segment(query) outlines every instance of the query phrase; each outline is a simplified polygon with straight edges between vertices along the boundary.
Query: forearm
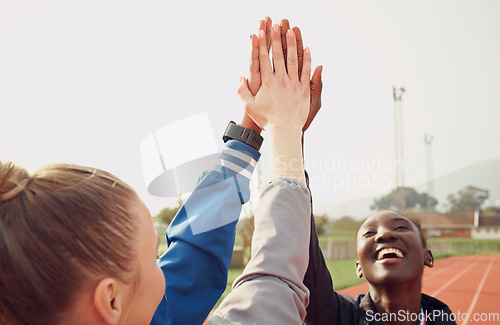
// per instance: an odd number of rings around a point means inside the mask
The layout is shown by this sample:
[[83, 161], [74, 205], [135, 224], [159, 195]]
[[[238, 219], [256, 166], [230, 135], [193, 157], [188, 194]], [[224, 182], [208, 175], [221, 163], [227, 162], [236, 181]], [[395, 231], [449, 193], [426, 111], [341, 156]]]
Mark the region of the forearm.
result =
[[272, 158], [272, 177], [287, 177], [296, 179], [304, 184], [306, 183], [304, 169], [304, 165], [302, 153], [302, 146], [301, 142], [302, 136], [302, 130], [298, 128], [294, 129], [284, 124], [280, 125], [271, 125], [270, 129], [272, 136], [271, 142]]
[[263, 191], [255, 219], [255, 230], [252, 242], [252, 257], [242, 275], [236, 279], [233, 285], [233, 289], [210, 319], [209, 324], [232, 324], [236, 323], [253, 324], [300, 324], [305, 317], [305, 309], [308, 303], [308, 290], [302, 282], [307, 268], [310, 225], [310, 198], [308, 189], [295, 179], [279, 178], [272, 181]]

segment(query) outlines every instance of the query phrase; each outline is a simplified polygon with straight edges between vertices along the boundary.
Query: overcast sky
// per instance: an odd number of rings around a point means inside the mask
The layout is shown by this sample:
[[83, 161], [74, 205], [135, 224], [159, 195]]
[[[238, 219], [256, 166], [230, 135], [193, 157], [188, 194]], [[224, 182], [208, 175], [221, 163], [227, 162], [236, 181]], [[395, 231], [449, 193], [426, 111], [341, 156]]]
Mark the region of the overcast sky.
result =
[[256, 32], [260, 20], [269, 15], [276, 22], [285, 17], [301, 28], [305, 44], [311, 48], [314, 65], [324, 65], [323, 107], [306, 136], [306, 157], [315, 197], [340, 200], [386, 193], [394, 186], [394, 131], [392, 86], [403, 87], [405, 180], [406, 185], [417, 185], [426, 182], [424, 133], [433, 135], [434, 176], [441, 176], [476, 162], [500, 158], [500, 36], [500, 1], [399, 1], [247, 1], [96, 1], [80, 0], [14, 1], [0, 0], [0, 158], [13, 160], [34, 168], [50, 162], [62, 161], [94, 166], [111, 171], [135, 187], [153, 213], [170, 200], [155, 198], [147, 193], [140, 162], [139, 148], [141, 141], [154, 131], [168, 124], [199, 113], [208, 113], [217, 143], [229, 120], [241, 120], [242, 105], [236, 93], [239, 75], [247, 76], [250, 41], [249, 35]]

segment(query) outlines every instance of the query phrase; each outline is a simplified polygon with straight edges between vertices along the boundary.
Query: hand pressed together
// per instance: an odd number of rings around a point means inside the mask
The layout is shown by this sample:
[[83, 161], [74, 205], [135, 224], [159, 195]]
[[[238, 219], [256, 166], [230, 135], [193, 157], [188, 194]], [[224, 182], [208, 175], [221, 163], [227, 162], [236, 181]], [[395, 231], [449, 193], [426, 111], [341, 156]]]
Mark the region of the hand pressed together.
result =
[[[309, 114], [306, 122], [303, 128], [305, 132], [314, 119], [321, 107], [322, 77], [322, 66], [317, 66], [310, 81], [310, 105]], [[251, 35], [252, 44], [248, 83], [248, 87], [253, 96], [255, 95], [261, 86], [261, 76], [259, 60], [259, 43], [257, 35]], [[298, 62], [298, 74], [300, 80], [303, 63], [303, 41], [300, 29], [299, 27], [293, 27], [296, 39], [296, 50]], [[282, 19], [280, 23], [281, 27], [281, 42], [285, 65], [287, 68], [287, 60], [288, 52], [286, 36], [287, 32], [290, 28], [290, 22], [286, 19]], [[266, 36], [266, 46], [269, 53], [270, 35], [272, 25], [272, 21], [270, 17], [266, 17], [266, 19], [260, 21], [259, 30], [263, 30]], [[248, 128], [251, 128], [260, 133], [260, 128], [245, 112], [241, 125]]]
[[297, 53], [297, 41], [294, 31], [289, 29], [286, 34], [288, 53], [286, 60], [286, 67], [281, 42], [281, 26], [276, 24], [271, 29], [271, 46], [273, 58], [274, 72], [268, 54], [265, 31], [260, 30], [258, 37], [260, 71], [262, 84], [255, 96], [253, 96], [248, 86], [246, 79], [242, 78], [238, 92], [245, 105], [245, 110], [258, 126], [263, 129], [268, 124], [272, 127], [286, 127], [290, 130], [295, 129], [302, 129], [306, 122], [309, 114], [310, 100], [310, 88], [311, 56], [308, 47], [303, 50], [303, 66], [299, 77], [299, 65]]

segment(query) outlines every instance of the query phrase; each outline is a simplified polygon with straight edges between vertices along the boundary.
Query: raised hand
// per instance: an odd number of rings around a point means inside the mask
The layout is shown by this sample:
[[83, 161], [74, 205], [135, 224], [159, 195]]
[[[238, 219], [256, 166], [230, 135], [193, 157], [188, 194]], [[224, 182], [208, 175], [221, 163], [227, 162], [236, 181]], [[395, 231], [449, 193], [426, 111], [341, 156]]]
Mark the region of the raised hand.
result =
[[[255, 95], [259, 89], [261, 85], [261, 79], [259, 59], [259, 43], [258, 38], [254, 33], [251, 36], [252, 47], [251, 48], [250, 71], [250, 75], [248, 81], [248, 87], [253, 96]], [[259, 30], [265, 31], [266, 39], [266, 45], [269, 52], [269, 48], [271, 37], [270, 37], [272, 25], [272, 21], [270, 17], [266, 17], [265, 20], [261, 20], [260, 23]], [[261, 129], [249, 116], [245, 111], [242, 121], [240, 125], [246, 128], [251, 128], [260, 134], [261, 133]]]
[[[248, 81], [248, 86], [251, 93], [255, 96], [261, 85], [261, 78], [259, 58], [259, 43], [258, 36], [254, 34], [251, 35], [252, 42], [251, 55], [249, 71], [250, 73]], [[259, 31], [263, 30], [266, 37], [266, 41], [267, 51], [269, 53], [271, 38], [272, 20], [270, 17], [266, 17], [265, 20], [260, 21]]]
[[286, 36], [287, 47], [290, 51], [286, 59], [287, 67], [285, 67], [285, 60], [281, 43], [281, 35], [280, 26], [276, 24], [272, 27], [271, 36], [271, 44], [273, 59], [273, 66], [270, 61], [267, 45], [266, 35], [263, 29], [259, 31], [258, 40], [259, 54], [258, 54], [261, 78], [261, 85], [255, 96], [250, 91], [247, 80], [242, 77], [238, 93], [245, 104], [245, 110], [261, 129], [268, 125], [272, 134], [271, 148], [273, 160], [272, 165], [272, 175], [276, 177], [282, 176], [294, 178], [305, 184], [302, 151], [302, 130], [309, 114], [310, 98], [310, 88], [311, 56], [308, 48], [303, 50], [303, 65], [300, 78], [298, 72], [298, 58], [296, 52], [297, 42], [294, 30], [288, 30]]
[[[323, 66], [320, 65], [316, 68], [310, 81], [310, 97], [310, 109], [309, 113], [308, 118], [303, 128], [303, 131], [306, 131], [320, 109], [321, 108], [322, 76], [322, 72]], [[299, 27], [293, 27], [292, 31], [293, 30], [296, 36], [297, 42], [297, 53], [298, 61], [299, 77], [301, 73], [303, 62], [303, 41], [300, 29]], [[286, 58], [288, 54], [288, 49], [285, 42], [286, 34], [290, 27], [289, 21], [286, 19], [281, 19], [281, 28], [282, 42], [284, 57]]]
[[297, 43], [295, 33], [289, 29], [286, 35], [287, 47], [290, 51], [286, 59], [288, 70], [285, 66], [285, 60], [281, 44], [281, 27], [277, 24], [272, 27], [271, 37], [274, 71], [271, 65], [267, 48], [266, 37], [264, 30], [259, 31], [258, 41], [259, 49], [259, 62], [262, 85], [254, 98], [249, 88], [247, 81], [243, 77], [238, 92], [245, 104], [245, 110], [261, 129], [268, 124], [272, 126], [282, 126], [286, 124], [288, 128], [295, 128], [299, 125], [301, 131], [306, 121], [309, 111], [311, 59], [309, 49], [304, 50], [303, 65], [300, 78], [298, 72], [298, 59], [296, 51]]
[[[322, 78], [322, 66], [317, 66], [310, 81], [310, 108], [308, 117], [306, 123], [304, 124], [303, 131], [307, 130], [307, 129], [315, 117], [321, 107]], [[248, 87], [254, 96], [260, 87], [261, 83], [260, 68], [258, 58], [259, 49], [258, 46], [258, 39], [256, 35], [252, 35], [252, 46], [250, 66], [250, 75], [248, 81]], [[303, 42], [300, 28], [294, 26], [293, 30], [296, 36], [296, 50], [298, 61], [298, 74], [300, 79], [303, 62]], [[288, 49], [286, 39], [286, 34], [290, 27], [289, 21], [286, 18], [281, 21], [281, 35], [283, 54], [285, 61], [285, 68], [288, 54]], [[260, 30], [264, 31], [266, 35], [267, 45], [269, 51], [269, 35], [272, 24], [271, 18], [268, 17], [260, 22]], [[241, 124], [246, 127], [251, 127], [260, 133], [260, 129], [250, 118], [246, 113]]]

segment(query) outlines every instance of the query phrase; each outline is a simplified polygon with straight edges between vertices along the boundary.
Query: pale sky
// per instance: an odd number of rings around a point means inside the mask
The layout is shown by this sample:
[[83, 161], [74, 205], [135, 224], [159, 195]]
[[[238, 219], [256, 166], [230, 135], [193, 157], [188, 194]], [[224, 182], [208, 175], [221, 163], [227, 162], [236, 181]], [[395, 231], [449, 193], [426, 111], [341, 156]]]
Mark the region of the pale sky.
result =
[[268, 15], [276, 22], [285, 17], [301, 28], [305, 44], [311, 48], [314, 66], [324, 65], [323, 107], [306, 136], [306, 158], [311, 176], [313, 193], [317, 198], [341, 200], [389, 192], [393, 185], [394, 132], [392, 86], [407, 88], [403, 98], [404, 121], [405, 179], [407, 186], [426, 182], [424, 133], [433, 134], [434, 176], [439, 177], [476, 162], [500, 158], [500, 36], [500, 1], [400, 1], [333, 1], [329, 0], [303, 1], [102, 1], [75, 0], [19, 1], [0, 0], [0, 156], [34, 168], [50, 162], [71, 162], [109, 170], [132, 185], [154, 213], [172, 200], [152, 197], [147, 191], [141, 168], [139, 149], [141, 141], [154, 131], [168, 124], [199, 113], [208, 113], [217, 143], [229, 120], [240, 121], [243, 108], [236, 92], [240, 75], [247, 76], [250, 42], [249, 35], [257, 32], [259, 20]]

